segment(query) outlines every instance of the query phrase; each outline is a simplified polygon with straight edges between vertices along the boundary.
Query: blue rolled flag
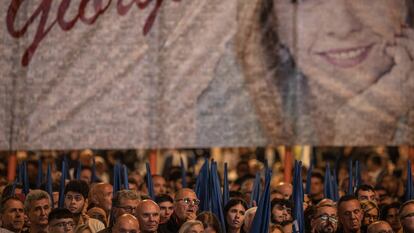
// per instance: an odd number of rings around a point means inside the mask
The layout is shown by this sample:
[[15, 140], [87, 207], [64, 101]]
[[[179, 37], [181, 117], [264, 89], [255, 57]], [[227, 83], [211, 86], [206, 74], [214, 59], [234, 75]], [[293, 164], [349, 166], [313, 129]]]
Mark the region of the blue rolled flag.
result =
[[15, 190], [18, 182], [18, 178], [16, 178], [13, 183], [12, 188], [12, 193], [11, 191], [12, 195], [15, 195]]
[[30, 189], [29, 185], [29, 181], [27, 171], [27, 162], [25, 161], [23, 161], [23, 192], [26, 196], [29, 192], [29, 188]]
[[304, 198], [302, 179], [301, 171], [302, 163], [296, 161], [294, 170], [293, 195], [294, 208], [293, 209], [293, 232], [296, 233], [304, 233], [305, 231], [305, 222], [303, 206]]
[[352, 159], [349, 160], [348, 173], [349, 178], [348, 180], [349, 184], [348, 182], [348, 193], [346, 194], [350, 195], [353, 195], [354, 193], [354, 189], [353, 182], [354, 184], [353, 173], [353, 163]]
[[91, 183], [96, 183], [98, 180], [98, 178], [96, 174], [96, 166], [95, 157], [93, 157], [92, 166], [92, 172]]
[[339, 199], [339, 192], [337, 180], [337, 174], [335, 169], [333, 172], [332, 182], [333, 196], [333, 201], [337, 202]]
[[180, 158], [181, 174], [182, 184], [182, 188], [187, 188], [187, 184], [186, 171], [184, 163], [182, 158]]
[[408, 201], [414, 199], [414, 189], [412, 177], [411, 161], [409, 159], [407, 162], [407, 173], [406, 186], [405, 201]]
[[[216, 162], [212, 162], [211, 165], [211, 173], [210, 171], [211, 177], [210, 181], [211, 187], [210, 185], [211, 194], [210, 192], [211, 208], [211, 212], [217, 216], [223, 227], [224, 225], [225, 227], [225, 217], [223, 211], [224, 207], [222, 201], [222, 195], [219, 176], [218, 177], [217, 164]], [[224, 233], [226, 232], [224, 228]]]
[[78, 165], [76, 171], [75, 179], [78, 180], [80, 180], [81, 176], [82, 165], [80, 161], [78, 161]]
[[331, 175], [329, 161], [326, 165], [325, 175], [324, 180], [324, 197], [333, 200], [334, 198], [332, 183], [332, 179]]
[[146, 174], [147, 172], [146, 177], [148, 193], [152, 200], [154, 200], [155, 196], [153, 184], [151, 172], [149, 163], [146, 163]]
[[256, 172], [255, 178], [253, 186], [253, 188], [250, 200], [250, 207], [253, 207], [253, 203], [255, 202], [257, 206], [260, 196], [260, 183], [261, 181], [260, 172]]
[[46, 177], [46, 191], [49, 195], [49, 197], [50, 195], [52, 206], [54, 202], [53, 193], [53, 189], [52, 182], [53, 184], [51, 170], [51, 166], [49, 163], [48, 165]]
[[230, 198], [229, 194], [229, 190], [228, 173], [228, 164], [226, 163], [224, 163], [224, 176], [223, 193], [223, 206], [225, 206], [229, 200]]
[[126, 166], [127, 165], [123, 165], [123, 181], [124, 189], [125, 189], [129, 190], [128, 175], [128, 170]]
[[122, 189], [121, 184], [122, 186], [121, 172], [121, 168], [119, 162], [117, 161], [114, 166], [113, 171], [113, 195], [117, 194], [116, 193]]
[[59, 208], [63, 208], [64, 206], [64, 200], [65, 182], [67, 178], [67, 164], [64, 159], [62, 162], [62, 165], [61, 177], [60, 181], [59, 196], [58, 206]]
[[38, 169], [36, 181], [36, 189], [40, 189], [41, 186], [43, 182], [43, 176], [42, 161], [40, 158], [38, 161]]
[[195, 191], [196, 194], [200, 201], [200, 203], [199, 208], [200, 212], [205, 211], [210, 211], [211, 209], [209, 195], [209, 166], [209, 162], [207, 158], [205, 158], [205, 161], [203, 165], [200, 170], [199, 174], [196, 180]]
[[355, 163], [355, 186], [354, 188], [355, 190], [358, 189], [362, 182], [361, 179], [361, 174], [359, 161], [357, 160]]
[[261, 196], [258, 204], [256, 213], [251, 226], [250, 233], [268, 233], [269, 231], [270, 218], [271, 214], [270, 195], [271, 170], [269, 168], [265, 173], [265, 183], [263, 192]]

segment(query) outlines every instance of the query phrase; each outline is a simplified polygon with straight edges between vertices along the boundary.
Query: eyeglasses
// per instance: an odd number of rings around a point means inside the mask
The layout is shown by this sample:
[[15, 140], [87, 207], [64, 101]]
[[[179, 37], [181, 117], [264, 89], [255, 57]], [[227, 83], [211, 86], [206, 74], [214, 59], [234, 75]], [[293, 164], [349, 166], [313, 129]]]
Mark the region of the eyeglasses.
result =
[[70, 222], [60, 222], [53, 225], [53, 227], [64, 228], [73, 228], [75, 225], [76, 224], [72, 221], [68, 221]]
[[66, 199], [71, 201], [74, 200], [78, 202], [83, 200], [83, 196], [81, 195], [72, 195], [74, 196], [70, 195], [66, 195], [65, 198]]
[[324, 214], [325, 215], [321, 215], [317, 217], [319, 218], [323, 221], [329, 221], [335, 223], [339, 222], [338, 221], [337, 217], [335, 216], [331, 216]]
[[118, 208], [120, 208], [124, 210], [129, 213], [134, 213], [137, 208], [138, 207], [126, 206], [118, 206]]
[[186, 205], [190, 205], [191, 204], [195, 206], [198, 206], [200, 204], [200, 200], [196, 199], [185, 198], [181, 199], [177, 199], [176, 201], [183, 201]]

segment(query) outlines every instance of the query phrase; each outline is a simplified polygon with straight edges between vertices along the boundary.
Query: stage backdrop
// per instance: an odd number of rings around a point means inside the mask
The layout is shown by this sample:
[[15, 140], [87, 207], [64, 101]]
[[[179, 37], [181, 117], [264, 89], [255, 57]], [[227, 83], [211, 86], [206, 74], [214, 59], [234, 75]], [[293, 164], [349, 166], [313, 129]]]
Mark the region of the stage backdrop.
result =
[[[365, 19], [348, 9], [364, 10], [364, 4], [339, 2], [338, 7], [324, 0], [317, 11], [307, 3], [277, 0], [124, 0], [6, 0], [0, 2], [0, 150], [19, 149], [134, 148], [194, 147], [229, 146], [259, 146], [271, 144], [360, 145], [414, 143], [413, 136], [413, 83], [412, 61], [414, 50], [408, 11], [409, 7], [404, 0], [382, 0], [379, 7]], [[394, 31], [408, 41], [402, 42], [404, 51], [387, 51], [387, 41], [393, 41]], [[329, 23], [340, 20], [343, 24], [341, 38], [329, 39], [338, 27]], [[398, 81], [388, 81], [384, 73]], [[355, 81], [346, 81], [345, 77], [354, 77]], [[322, 16], [319, 22], [314, 15]], [[396, 89], [402, 94], [394, 95]], [[365, 25], [373, 20], [373, 25]]]

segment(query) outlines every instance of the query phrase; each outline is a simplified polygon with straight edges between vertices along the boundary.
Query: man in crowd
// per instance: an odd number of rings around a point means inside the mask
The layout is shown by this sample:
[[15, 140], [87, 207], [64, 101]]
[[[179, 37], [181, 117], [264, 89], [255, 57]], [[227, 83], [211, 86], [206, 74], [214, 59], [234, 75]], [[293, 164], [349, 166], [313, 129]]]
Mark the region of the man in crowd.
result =
[[166, 181], [163, 176], [157, 175], [152, 175], [152, 177], [154, 192], [155, 196], [161, 195], [162, 194], [166, 194], [167, 190], [167, 186]]
[[30, 222], [30, 228], [28, 232], [33, 233], [45, 233], [49, 232], [48, 229], [48, 216], [51, 210], [51, 201], [48, 193], [42, 190], [32, 190], [27, 196], [24, 205], [26, 214]]
[[106, 212], [106, 216], [110, 217], [109, 216], [111, 211], [112, 206], [113, 190], [113, 189], [112, 185], [107, 183], [100, 183], [92, 185], [91, 189], [89, 193], [89, 198], [90, 203], [89, 205], [94, 207], [98, 207], [102, 209]]
[[291, 209], [292, 211], [292, 203], [288, 200], [276, 198], [272, 200], [271, 205], [271, 219], [272, 223], [280, 225], [282, 225], [286, 222], [292, 220]]
[[403, 232], [406, 233], [414, 233], [414, 200], [411, 200], [406, 202], [400, 207], [399, 214], [400, 220], [403, 228]]
[[363, 184], [364, 185], [360, 185], [356, 191], [357, 192], [355, 192], [358, 199], [360, 201], [368, 200], [374, 202], [375, 204], [379, 204], [377, 203], [377, 199], [375, 191], [373, 187], [369, 185]]
[[4, 198], [1, 202], [0, 212], [1, 216], [0, 216], [2, 227], [0, 228], [0, 232], [3, 233], [13, 233], [11, 232], [19, 233], [22, 231], [24, 223], [24, 206], [22, 201], [16, 196], [11, 196]]
[[87, 198], [89, 193], [89, 186], [85, 181], [81, 180], [72, 180], [66, 185], [64, 193], [65, 195], [64, 203], [64, 207], [70, 211], [74, 216], [75, 226], [79, 226], [83, 224], [88, 224], [92, 229], [95, 232], [102, 230], [105, 228], [104, 224], [98, 220], [91, 218], [89, 218], [85, 215], [86, 209]]
[[339, 221], [341, 223], [343, 232], [346, 233], [361, 233], [361, 225], [363, 214], [360, 204], [357, 198], [353, 196], [349, 195], [344, 195], [346, 196], [341, 197], [337, 204]]
[[314, 172], [314, 173], [311, 174], [311, 186], [309, 196], [311, 200], [313, 205], [317, 205], [324, 197], [324, 177], [319, 173]]
[[160, 224], [163, 224], [167, 222], [170, 218], [173, 213], [174, 209], [173, 204], [174, 201], [173, 200], [169, 195], [168, 196], [167, 194], [158, 196], [155, 198], [155, 202], [159, 205], [160, 209]]
[[54, 233], [73, 233], [74, 231], [75, 223], [73, 217], [74, 217], [72, 213], [68, 210], [64, 208], [56, 208], [50, 212], [48, 219], [49, 225], [49, 232]]
[[314, 233], [334, 233], [337, 231], [338, 225], [337, 209], [334, 203], [324, 202], [322, 202], [314, 207], [314, 214], [312, 215], [311, 224], [311, 232]]
[[293, 187], [292, 184], [283, 182], [279, 182], [281, 183], [277, 184], [274, 190], [274, 196], [272, 196], [272, 200], [273, 198], [284, 199], [289, 200], [291, 196], [293, 191]]
[[185, 188], [178, 190], [175, 196], [174, 205], [174, 212], [170, 219], [167, 223], [160, 225], [160, 232], [167, 233], [176, 233], [184, 222], [196, 219], [196, 216], [200, 201], [198, 200], [196, 193], [192, 189]]
[[113, 227], [112, 228], [112, 232], [115, 233], [123, 233], [127, 232], [130, 233], [140, 233], [139, 224], [138, 220], [132, 215], [130, 214], [122, 214], [117, 218], [115, 223]]
[[139, 223], [141, 232], [144, 233], [157, 233], [158, 228], [160, 220], [160, 207], [154, 201], [150, 200], [142, 200], [138, 205], [136, 216], [137, 216]]
[[[138, 193], [134, 190], [119, 190], [115, 195], [113, 199], [112, 206], [112, 215], [115, 220], [120, 216], [125, 214], [129, 214], [134, 215], [136, 212], [136, 210], [140, 201], [140, 197]], [[113, 228], [111, 224], [110, 226], [99, 232], [100, 233], [108, 233], [112, 232]]]
[[367, 229], [367, 233], [394, 233], [390, 225], [385, 221], [377, 221], [369, 225]]

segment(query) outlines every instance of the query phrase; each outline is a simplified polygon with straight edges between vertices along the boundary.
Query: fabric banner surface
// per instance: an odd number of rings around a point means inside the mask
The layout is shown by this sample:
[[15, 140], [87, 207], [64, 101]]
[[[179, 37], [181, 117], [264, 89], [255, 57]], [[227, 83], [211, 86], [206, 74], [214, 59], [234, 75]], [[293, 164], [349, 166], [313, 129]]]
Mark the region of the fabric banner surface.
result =
[[35, 0], [5, 0], [0, 3], [0, 150], [32, 149], [123, 148], [151, 148], [233, 146], [260, 146], [274, 144], [350, 145], [395, 144], [414, 144], [414, 38], [413, 23], [414, 9], [412, 0], [378, 0], [374, 6], [371, 1], [321, 0], [317, 1], [265, 0]]

